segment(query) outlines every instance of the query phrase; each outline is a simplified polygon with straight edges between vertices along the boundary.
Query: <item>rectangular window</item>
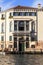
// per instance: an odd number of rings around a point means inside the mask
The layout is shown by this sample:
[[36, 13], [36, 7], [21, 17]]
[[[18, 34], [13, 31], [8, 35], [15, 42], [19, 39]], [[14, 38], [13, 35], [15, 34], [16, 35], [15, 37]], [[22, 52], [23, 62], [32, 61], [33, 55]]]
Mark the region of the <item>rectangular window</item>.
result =
[[2, 19], [4, 17], [3, 13], [2, 15]]
[[23, 16], [26, 16], [26, 12], [22, 13], [25, 15]]
[[29, 16], [29, 12], [24, 12], [24, 16]]
[[9, 18], [12, 18], [13, 17], [13, 13], [11, 11], [9, 14]]
[[15, 16], [15, 12], [13, 12], [13, 16]]
[[12, 32], [12, 20], [9, 24], [9, 31]]
[[31, 48], [35, 48], [35, 45], [31, 45]]
[[29, 12], [26, 12], [26, 16], [29, 16]]
[[12, 45], [9, 45], [9, 48], [12, 48]]
[[13, 12], [13, 16], [36, 16], [36, 12]]
[[4, 45], [1, 45], [1, 48], [4, 48]]
[[18, 16], [18, 12], [13, 12], [13, 16]]
[[18, 16], [20, 16], [20, 12], [18, 12]]
[[31, 30], [35, 32], [35, 23], [34, 20], [31, 24]]
[[32, 12], [29, 12], [29, 16], [32, 16]]
[[36, 16], [36, 12], [32, 12], [32, 16]]
[[20, 16], [23, 16], [23, 12], [20, 12]]
[[4, 41], [4, 36], [1, 36], [1, 41]]
[[26, 21], [26, 31], [29, 31], [29, 21]]
[[17, 21], [14, 21], [14, 31], [17, 31]]
[[12, 16], [12, 13], [10, 13], [10, 16]]
[[36, 40], [35, 31], [35, 22], [33, 22], [35, 21], [31, 22], [31, 41], [35, 41]]
[[32, 12], [32, 16], [35, 16], [35, 14], [36, 13]]
[[5, 18], [5, 14], [2, 14], [1, 19], [4, 19]]
[[26, 37], [26, 48], [29, 48], [29, 37]]
[[12, 36], [10, 36], [9, 39], [9, 41], [12, 41]]
[[34, 12], [35, 16], [37, 15], [36, 11], [35, 14]]
[[13, 12], [13, 16], [23, 16], [23, 12]]
[[14, 37], [14, 48], [17, 48], [17, 37]]
[[1, 26], [1, 33], [4, 33], [4, 23], [2, 23]]
[[29, 16], [36, 16], [36, 12], [29, 12]]

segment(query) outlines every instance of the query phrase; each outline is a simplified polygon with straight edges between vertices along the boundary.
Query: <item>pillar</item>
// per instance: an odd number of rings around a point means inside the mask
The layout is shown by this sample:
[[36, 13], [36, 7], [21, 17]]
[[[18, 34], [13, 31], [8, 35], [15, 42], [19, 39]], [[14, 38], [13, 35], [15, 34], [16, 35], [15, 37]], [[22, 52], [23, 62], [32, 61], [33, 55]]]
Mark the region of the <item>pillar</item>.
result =
[[[29, 32], [31, 32], [31, 21], [29, 21]], [[30, 49], [31, 40], [31, 36], [29, 36], [29, 47]]]
[[[24, 21], [24, 28], [26, 34], [26, 21]], [[25, 48], [24, 46], [24, 49], [26, 52], [26, 41], [24, 43]], [[26, 40], [26, 35], [25, 37], [24, 35], [24, 40]]]
[[19, 37], [17, 37], [17, 51], [19, 51]]

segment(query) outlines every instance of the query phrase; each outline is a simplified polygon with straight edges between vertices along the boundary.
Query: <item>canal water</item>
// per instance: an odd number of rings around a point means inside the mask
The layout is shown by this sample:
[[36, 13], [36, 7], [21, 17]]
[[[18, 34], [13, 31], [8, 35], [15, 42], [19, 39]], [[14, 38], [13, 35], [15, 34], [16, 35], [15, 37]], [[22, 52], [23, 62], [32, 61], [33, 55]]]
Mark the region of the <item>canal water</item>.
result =
[[0, 55], [0, 65], [43, 65], [43, 55], [27, 55], [29, 54], [25, 55], [27, 54], [24, 55], [20, 54], [22, 55], [18, 54], [20, 55], [15, 54], [17, 55]]

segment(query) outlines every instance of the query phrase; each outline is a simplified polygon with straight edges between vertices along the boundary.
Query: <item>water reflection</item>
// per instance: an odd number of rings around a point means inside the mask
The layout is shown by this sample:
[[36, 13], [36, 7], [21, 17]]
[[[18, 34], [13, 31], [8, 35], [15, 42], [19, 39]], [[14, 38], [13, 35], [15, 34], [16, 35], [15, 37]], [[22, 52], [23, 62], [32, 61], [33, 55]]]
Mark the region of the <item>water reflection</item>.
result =
[[6, 56], [0, 55], [0, 65], [43, 65], [43, 55], [24, 55], [20, 54], [22, 55], [18, 54], [20, 55], [4, 55]]

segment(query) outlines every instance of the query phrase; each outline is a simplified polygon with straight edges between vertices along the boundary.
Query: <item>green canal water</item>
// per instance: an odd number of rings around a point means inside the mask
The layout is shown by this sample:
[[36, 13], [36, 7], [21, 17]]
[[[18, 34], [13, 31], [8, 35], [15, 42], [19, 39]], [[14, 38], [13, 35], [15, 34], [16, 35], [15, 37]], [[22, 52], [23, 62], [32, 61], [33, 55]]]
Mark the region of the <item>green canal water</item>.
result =
[[19, 55], [21, 54], [17, 55], [18, 54], [14, 55], [0, 55], [0, 65], [43, 65], [43, 55], [27, 55], [29, 54], [25, 55], [27, 54], [21, 55], [23, 54]]

